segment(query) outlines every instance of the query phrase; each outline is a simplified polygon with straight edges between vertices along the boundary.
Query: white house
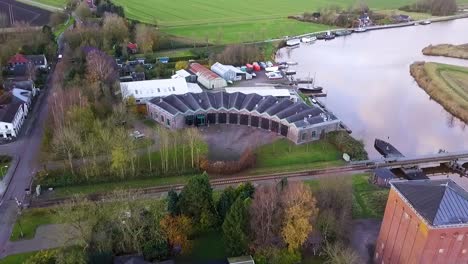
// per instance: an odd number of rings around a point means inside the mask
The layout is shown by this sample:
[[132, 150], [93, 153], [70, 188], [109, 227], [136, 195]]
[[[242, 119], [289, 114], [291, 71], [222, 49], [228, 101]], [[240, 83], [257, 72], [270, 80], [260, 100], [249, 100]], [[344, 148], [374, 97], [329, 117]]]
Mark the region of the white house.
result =
[[25, 118], [25, 111], [27, 107], [24, 103], [20, 102], [13, 102], [9, 104], [0, 107], [0, 136], [4, 138], [8, 138], [17, 137]]
[[137, 103], [142, 104], [154, 98], [159, 97], [165, 97], [171, 95], [179, 95], [189, 93], [201, 93], [202, 89], [196, 84], [188, 84], [184, 78], [178, 78], [174, 79], [167, 79], [151, 80], [131, 82], [120, 83], [122, 97], [125, 99], [129, 97], [134, 97]]

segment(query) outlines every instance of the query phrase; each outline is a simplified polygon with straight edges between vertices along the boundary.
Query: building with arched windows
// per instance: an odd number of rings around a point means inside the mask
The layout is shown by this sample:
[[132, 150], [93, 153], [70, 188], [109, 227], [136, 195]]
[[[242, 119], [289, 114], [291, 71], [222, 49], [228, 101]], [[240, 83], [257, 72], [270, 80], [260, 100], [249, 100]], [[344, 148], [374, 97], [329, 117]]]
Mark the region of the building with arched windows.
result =
[[157, 122], [171, 129], [179, 129], [192, 126], [203, 126], [219, 124], [244, 125], [268, 130], [283, 136], [298, 144], [316, 140], [326, 133], [340, 129], [340, 121], [332, 114], [314, 106], [310, 106], [302, 102], [295, 102], [287, 98], [277, 98], [273, 96], [261, 96], [257, 94], [230, 93], [222, 92], [211, 93], [204, 92], [200, 93], [188, 93], [181, 95], [172, 95], [162, 98], [156, 98], [147, 102], [147, 114]]

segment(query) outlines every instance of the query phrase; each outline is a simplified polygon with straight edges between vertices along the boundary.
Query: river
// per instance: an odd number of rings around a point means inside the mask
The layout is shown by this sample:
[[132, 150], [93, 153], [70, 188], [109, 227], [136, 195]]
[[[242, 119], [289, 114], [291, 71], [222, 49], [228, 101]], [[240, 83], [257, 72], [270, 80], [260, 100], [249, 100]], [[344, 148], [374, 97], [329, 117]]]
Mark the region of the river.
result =
[[468, 19], [459, 20], [415, 26], [357, 33], [329, 41], [318, 41], [312, 45], [303, 44], [297, 49], [283, 48], [277, 54], [277, 61], [298, 61], [296, 78], [316, 77], [316, 85], [324, 87], [328, 97], [319, 99], [352, 130], [353, 137], [363, 140], [371, 158], [379, 157], [373, 146], [374, 139], [378, 138], [389, 141], [406, 156], [436, 153], [440, 149], [451, 151], [468, 150], [468, 125], [455, 118], [429, 97], [416, 83], [409, 73], [409, 65], [416, 61], [431, 61], [464, 66], [468, 66], [468, 60], [424, 56], [421, 51], [426, 45], [443, 43], [458, 44], [468, 43]]

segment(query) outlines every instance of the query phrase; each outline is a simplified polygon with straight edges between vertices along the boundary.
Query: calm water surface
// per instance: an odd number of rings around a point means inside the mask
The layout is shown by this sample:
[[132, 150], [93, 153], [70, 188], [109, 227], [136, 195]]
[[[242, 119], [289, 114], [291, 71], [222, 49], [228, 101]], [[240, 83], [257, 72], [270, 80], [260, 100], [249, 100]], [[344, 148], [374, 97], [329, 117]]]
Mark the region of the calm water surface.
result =
[[364, 141], [371, 157], [379, 157], [373, 146], [374, 139], [379, 138], [389, 141], [405, 155], [411, 155], [435, 153], [440, 149], [451, 151], [468, 150], [468, 125], [453, 117], [419, 87], [409, 73], [409, 65], [416, 61], [429, 61], [468, 66], [468, 60], [462, 60], [439, 57], [429, 57], [422, 55], [421, 50], [430, 44], [448, 43], [455, 44], [468, 43], [468, 19], [433, 24], [426, 26], [417, 26], [368, 32], [337, 38], [331, 41], [318, 41], [311, 45], [301, 45], [301, 48], [280, 50], [277, 55], [277, 61], [295, 61], [300, 64], [296, 67], [298, 79], [316, 75], [316, 84], [325, 88], [328, 96], [320, 100], [353, 131], [353, 136]]

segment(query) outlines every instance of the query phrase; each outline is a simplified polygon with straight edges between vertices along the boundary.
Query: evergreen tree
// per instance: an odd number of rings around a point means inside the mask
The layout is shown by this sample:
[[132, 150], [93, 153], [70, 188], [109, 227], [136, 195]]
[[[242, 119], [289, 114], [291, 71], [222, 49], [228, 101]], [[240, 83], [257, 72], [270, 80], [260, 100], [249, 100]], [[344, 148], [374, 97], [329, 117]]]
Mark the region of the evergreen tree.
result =
[[243, 200], [248, 198], [252, 199], [255, 191], [255, 188], [251, 182], [246, 182], [248, 183], [243, 183], [238, 186], [237, 189], [238, 196], [240, 196]]
[[201, 228], [204, 229], [211, 227], [216, 223], [216, 219], [214, 203], [212, 195], [212, 189], [209, 180], [208, 175], [204, 174], [190, 178], [187, 184], [183, 189], [179, 197], [179, 204], [180, 212], [185, 215], [191, 217], [195, 224], [201, 224]]
[[168, 193], [168, 198], [167, 209], [169, 213], [173, 216], [178, 215], [180, 214], [180, 210], [178, 204], [179, 200], [179, 196], [175, 190], [173, 189], [171, 189]]
[[223, 222], [230, 208], [237, 198], [238, 196], [237, 192], [234, 188], [230, 186], [223, 190], [223, 191], [217, 204], [217, 211], [221, 222]]
[[248, 219], [248, 207], [250, 199], [244, 200], [239, 197], [234, 203], [231, 207], [227, 215], [222, 226], [223, 233], [227, 251], [230, 255], [234, 256], [243, 255], [247, 253], [248, 249], [248, 237], [247, 233]]

